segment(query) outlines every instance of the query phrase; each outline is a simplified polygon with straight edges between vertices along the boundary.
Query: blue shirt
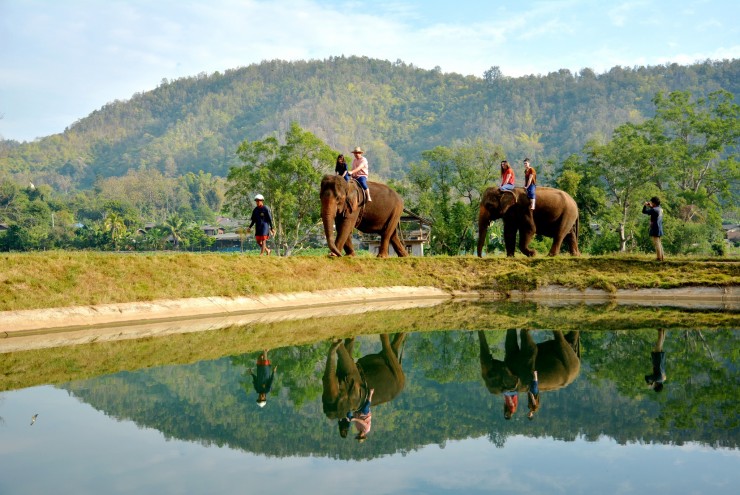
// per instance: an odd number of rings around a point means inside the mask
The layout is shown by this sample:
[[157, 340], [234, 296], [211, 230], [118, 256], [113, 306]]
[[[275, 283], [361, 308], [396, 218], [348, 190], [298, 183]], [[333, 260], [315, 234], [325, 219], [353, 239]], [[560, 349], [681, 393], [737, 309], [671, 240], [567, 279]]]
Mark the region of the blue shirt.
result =
[[663, 222], [662, 224], [663, 214], [661, 206], [649, 207], [644, 204], [642, 212], [645, 214], [650, 215], [650, 220], [649, 235], [652, 237], [659, 237], [663, 236]]

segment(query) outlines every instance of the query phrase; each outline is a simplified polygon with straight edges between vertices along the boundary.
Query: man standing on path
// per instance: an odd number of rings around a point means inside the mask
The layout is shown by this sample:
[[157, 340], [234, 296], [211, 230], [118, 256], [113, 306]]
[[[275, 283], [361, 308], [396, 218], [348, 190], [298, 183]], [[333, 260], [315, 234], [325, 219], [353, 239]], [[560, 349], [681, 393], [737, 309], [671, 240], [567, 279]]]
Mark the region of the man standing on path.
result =
[[644, 203], [642, 212], [650, 216], [649, 234], [656, 250], [656, 259], [663, 262], [664, 256], [661, 238], [663, 235], [663, 212], [660, 203], [661, 203], [659, 197], [654, 197], [648, 202]]
[[257, 194], [254, 199], [256, 203], [256, 207], [252, 210], [251, 221], [247, 231], [248, 233], [254, 225], [255, 229], [255, 239], [261, 250], [259, 255], [262, 256], [263, 254], [270, 255], [271, 251], [267, 246], [267, 241], [271, 235], [274, 235], [273, 221], [270, 209], [264, 205], [264, 198], [261, 194]]

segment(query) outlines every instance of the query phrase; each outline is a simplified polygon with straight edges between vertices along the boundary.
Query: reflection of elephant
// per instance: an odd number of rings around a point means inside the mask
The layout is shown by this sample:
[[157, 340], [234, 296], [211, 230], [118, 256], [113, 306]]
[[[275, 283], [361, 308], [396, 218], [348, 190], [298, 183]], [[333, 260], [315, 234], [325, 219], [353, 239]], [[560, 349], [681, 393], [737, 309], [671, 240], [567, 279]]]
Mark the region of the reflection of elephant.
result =
[[334, 341], [328, 352], [325, 371], [323, 377], [323, 389], [322, 400], [324, 412], [329, 419], [340, 419], [346, 417], [347, 413], [357, 411], [363, 404], [369, 393], [369, 389], [374, 389], [373, 406], [390, 401], [402, 391], [405, 385], [405, 376], [401, 366], [400, 350], [405, 338], [405, 334], [399, 333], [394, 336], [392, 343], [387, 333], [380, 335], [382, 351], [362, 357], [355, 363], [352, 357], [354, 338]]
[[477, 253], [480, 258], [486, 241], [488, 227], [491, 221], [502, 218], [504, 226], [504, 240], [507, 256], [514, 256], [517, 232], [519, 232], [519, 248], [524, 255], [533, 256], [535, 251], [527, 247], [535, 234], [553, 238], [553, 243], [548, 255], [553, 256], [558, 255], [563, 241], [567, 241], [571, 255], [579, 255], [578, 240], [579, 212], [574, 199], [564, 191], [547, 187], [536, 187], [536, 210], [530, 210], [530, 201], [527, 197], [525, 189], [520, 187], [510, 191], [503, 191], [496, 187], [490, 187], [485, 191], [481, 200], [479, 214], [479, 235]]
[[[403, 211], [403, 200], [399, 194], [385, 185], [375, 182], [367, 182], [373, 200], [363, 204], [364, 194], [358, 183], [354, 180], [348, 183], [339, 175], [327, 175], [322, 179], [320, 191], [322, 219], [328, 246], [333, 256], [341, 256], [341, 248], [348, 255], [355, 255], [350, 236], [355, 227], [362, 232], [380, 234], [381, 238], [378, 257], [387, 257], [390, 242], [398, 256], [407, 256], [407, 252], [400, 240], [398, 233], [399, 221]], [[337, 231], [336, 240], [332, 239], [332, 226], [335, 222]]]
[[486, 386], [492, 394], [499, 394], [508, 391], [526, 392], [532, 378], [533, 371], [538, 371], [539, 391], [551, 391], [567, 386], [575, 380], [580, 370], [580, 340], [578, 331], [572, 331], [565, 335], [560, 331], [553, 331], [553, 339], [537, 344], [534, 341], [528, 330], [521, 330], [521, 348], [517, 341], [517, 330], [509, 329], [506, 335], [504, 361], [493, 359], [483, 331], [479, 331], [481, 373]]

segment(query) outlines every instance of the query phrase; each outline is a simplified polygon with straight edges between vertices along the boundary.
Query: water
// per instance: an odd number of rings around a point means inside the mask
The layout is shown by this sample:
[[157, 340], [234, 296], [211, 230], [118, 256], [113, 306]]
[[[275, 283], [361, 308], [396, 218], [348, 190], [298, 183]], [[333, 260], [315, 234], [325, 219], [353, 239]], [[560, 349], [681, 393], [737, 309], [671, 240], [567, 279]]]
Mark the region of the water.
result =
[[[330, 341], [269, 350], [268, 357], [279, 368], [266, 406], [260, 409], [248, 369], [255, 368], [258, 351], [178, 365], [162, 366], [0, 393], [0, 494], [155, 494], [258, 493], [433, 493], [736, 493], [740, 458], [738, 412], [738, 330], [733, 328], [668, 328], [664, 344], [667, 380], [660, 394], [647, 387], [644, 376], [651, 373], [651, 352], [659, 335], [654, 327], [631, 330], [580, 331], [578, 351], [577, 373], [560, 388], [545, 391], [547, 378], [540, 377], [541, 408], [528, 420], [526, 383], [520, 384], [519, 405], [511, 420], [504, 419], [502, 395], [481, 378], [481, 336], [495, 359], [504, 359], [507, 330], [410, 332], [397, 341], [404, 381], [402, 391], [381, 396], [372, 407], [372, 428], [365, 442], [339, 436], [338, 420], [326, 416], [322, 402], [323, 381]], [[367, 334], [354, 339], [354, 359], [382, 352], [381, 337]], [[557, 340], [558, 331], [539, 329], [529, 333], [537, 343]], [[388, 373], [378, 380], [365, 369], [364, 380], [381, 390], [388, 387]], [[542, 374], [547, 366], [545, 350], [536, 362]]]

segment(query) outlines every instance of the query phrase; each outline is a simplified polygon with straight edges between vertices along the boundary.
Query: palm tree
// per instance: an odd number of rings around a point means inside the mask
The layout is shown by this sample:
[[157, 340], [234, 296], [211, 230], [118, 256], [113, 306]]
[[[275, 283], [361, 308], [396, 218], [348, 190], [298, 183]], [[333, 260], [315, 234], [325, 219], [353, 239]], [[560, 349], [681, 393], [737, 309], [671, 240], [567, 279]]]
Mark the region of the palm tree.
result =
[[104, 224], [105, 231], [109, 234], [113, 244], [114, 250], [118, 250], [118, 241], [126, 234], [126, 226], [122, 217], [117, 212], [108, 212]]
[[185, 222], [178, 214], [174, 214], [165, 221], [163, 225], [164, 229], [172, 236], [175, 250], [179, 249], [179, 244], [182, 239], [183, 234], [187, 227]]

